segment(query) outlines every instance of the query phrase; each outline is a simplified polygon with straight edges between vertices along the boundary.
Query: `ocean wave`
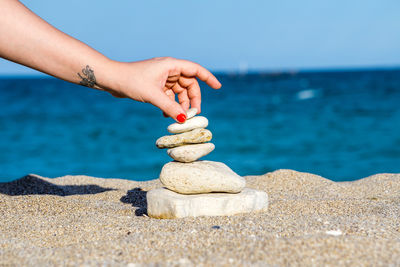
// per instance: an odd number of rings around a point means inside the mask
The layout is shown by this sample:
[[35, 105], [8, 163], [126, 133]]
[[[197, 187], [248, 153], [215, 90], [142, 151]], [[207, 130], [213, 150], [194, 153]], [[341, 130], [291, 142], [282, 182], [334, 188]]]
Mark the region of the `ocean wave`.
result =
[[299, 100], [304, 100], [311, 99], [317, 97], [318, 93], [318, 91], [314, 89], [307, 89], [305, 90], [304, 90], [297, 92], [296, 97]]

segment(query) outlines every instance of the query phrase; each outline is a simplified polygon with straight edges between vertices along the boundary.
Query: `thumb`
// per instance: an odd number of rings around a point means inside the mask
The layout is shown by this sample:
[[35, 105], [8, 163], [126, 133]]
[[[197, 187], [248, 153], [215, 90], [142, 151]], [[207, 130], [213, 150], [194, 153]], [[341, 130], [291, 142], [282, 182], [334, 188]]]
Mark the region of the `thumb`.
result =
[[[168, 97], [164, 92], [160, 92], [159, 94], [153, 96], [153, 100], [150, 102], [154, 105], [161, 109], [165, 114], [174, 119], [178, 122], [183, 123], [186, 119], [186, 113], [180, 104]], [[184, 116], [181, 115], [183, 114]]]

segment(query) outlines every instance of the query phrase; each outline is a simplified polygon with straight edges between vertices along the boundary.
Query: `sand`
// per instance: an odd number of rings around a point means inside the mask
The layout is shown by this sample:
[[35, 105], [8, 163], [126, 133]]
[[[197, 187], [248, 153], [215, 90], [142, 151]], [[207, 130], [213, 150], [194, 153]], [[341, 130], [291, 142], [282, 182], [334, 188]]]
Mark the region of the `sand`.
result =
[[135, 266], [248, 265], [256, 266], [275, 265], [305, 265], [309, 266], [332, 265], [400, 265], [400, 174], [379, 174], [353, 182], [336, 183], [315, 175], [288, 170], [280, 170], [260, 176], [246, 176], [248, 187], [267, 191], [270, 198], [270, 206], [267, 212], [226, 217], [205, 217], [165, 220], [152, 219], [146, 216], [145, 197], [147, 190], [160, 186], [158, 180], [139, 182], [117, 179], [106, 179], [83, 176], [66, 176], [51, 180], [33, 174], [13, 182], [0, 184], [0, 265], [89, 265]]

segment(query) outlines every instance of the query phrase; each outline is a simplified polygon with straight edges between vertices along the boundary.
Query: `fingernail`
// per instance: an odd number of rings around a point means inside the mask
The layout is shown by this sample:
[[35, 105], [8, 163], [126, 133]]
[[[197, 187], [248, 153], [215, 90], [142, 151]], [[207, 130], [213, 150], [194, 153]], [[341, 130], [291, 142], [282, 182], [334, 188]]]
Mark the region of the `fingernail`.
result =
[[185, 122], [186, 120], [186, 115], [182, 113], [177, 116], [177, 121], [181, 123]]
[[164, 112], [163, 111], [163, 116], [166, 118], [169, 116]]

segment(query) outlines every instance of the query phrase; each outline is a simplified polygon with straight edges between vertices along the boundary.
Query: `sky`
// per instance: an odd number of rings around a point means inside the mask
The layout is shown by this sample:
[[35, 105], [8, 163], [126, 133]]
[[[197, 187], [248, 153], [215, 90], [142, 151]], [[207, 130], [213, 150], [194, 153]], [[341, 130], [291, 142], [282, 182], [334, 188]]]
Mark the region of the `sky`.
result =
[[[329, 1], [323, 0], [237, 1], [233, 0], [143, 1], [121, 0], [116, 1], [72, 0], [65, 1], [43, 0], [38, 1], [22, 0], [25, 5], [48, 22], [68, 34], [84, 42], [112, 59], [123, 61], [132, 61], [161, 56], [170, 56], [195, 61], [214, 71], [269, 71], [354, 68], [400, 67], [400, 0], [341, 0]], [[0, 58], [0, 75], [37, 75], [37, 72]]]

